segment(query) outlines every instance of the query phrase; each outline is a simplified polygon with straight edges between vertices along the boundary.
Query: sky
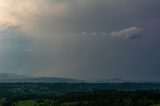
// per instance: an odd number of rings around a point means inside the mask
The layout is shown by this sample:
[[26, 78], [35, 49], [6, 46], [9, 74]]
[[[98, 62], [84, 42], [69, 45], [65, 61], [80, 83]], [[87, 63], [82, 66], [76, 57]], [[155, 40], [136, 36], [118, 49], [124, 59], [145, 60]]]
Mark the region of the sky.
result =
[[159, 28], [160, 22], [160, 0], [0, 0], [0, 73], [14, 73], [32, 75], [73, 78], [89, 80], [94, 79], [102, 79], [119, 78], [131, 80], [149, 80], [151, 81], [156, 80], [160, 81], [160, 35], [159, 37], [160, 32]]

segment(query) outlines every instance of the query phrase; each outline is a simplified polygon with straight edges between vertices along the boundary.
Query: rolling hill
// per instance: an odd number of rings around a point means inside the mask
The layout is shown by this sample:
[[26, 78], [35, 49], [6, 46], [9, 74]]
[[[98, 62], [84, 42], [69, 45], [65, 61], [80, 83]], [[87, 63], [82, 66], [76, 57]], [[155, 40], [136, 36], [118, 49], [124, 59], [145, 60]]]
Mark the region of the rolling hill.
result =
[[85, 82], [82, 80], [80, 80], [68, 78], [63, 78], [49, 77], [40, 77], [36, 76], [22, 75], [11, 73], [0, 73], [0, 83], [24, 83], [24, 82], [28, 83], [26, 82], [31, 83], [29, 82], [34, 83], [42, 82], [51, 83], [74, 83]]

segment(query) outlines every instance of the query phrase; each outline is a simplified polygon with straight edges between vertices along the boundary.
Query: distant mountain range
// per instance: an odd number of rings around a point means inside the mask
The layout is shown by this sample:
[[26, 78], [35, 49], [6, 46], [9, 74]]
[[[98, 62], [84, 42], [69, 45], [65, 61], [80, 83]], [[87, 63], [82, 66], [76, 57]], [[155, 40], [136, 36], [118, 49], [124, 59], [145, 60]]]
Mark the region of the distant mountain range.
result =
[[24, 83], [22, 82], [26, 83], [24, 82], [33, 83], [43, 82], [48, 83], [75, 83], [84, 82], [86, 81], [74, 79], [68, 78], [62, 78], [48, 77], [40, 77], [36, 76], [22, 75], [11, 73], [0, 73], [0, 83]]
[[94, 80], [91, 82], [96, 83], [160, 83], [160, 81], [154, 80], [128, 80], [117, 78], [114, 78], [110, 79], [106, 79]]
[[94, 80], [90, 81], [80, 80], [69, 78], [62, 78], [50, 77], [36, 76], [22, 75], [11, 73], [0, 73], [0, 83], [28, 83], [26, 82], [31, 83], [36, 83], [40, 82], [45, 83], [79, 83], [83, 82], [84, 84], [84, 82], [89, 83], [122, 83], [129, 82], [133, 83], [131, 82], [142, 83], [148, 82], [153, 83], [160, 83], [160, 81], [155, 81], [139, 80], [126, 80], [118, 78], [108, 79]]
[[134, 82], [130, 80], [126, 80], [118, 78], [113, 78], [111, 79], [105, 79], [95, 80], [92, 82], [103, 83], [107, 82], [110, 83], [119, 83], [130, 82]]

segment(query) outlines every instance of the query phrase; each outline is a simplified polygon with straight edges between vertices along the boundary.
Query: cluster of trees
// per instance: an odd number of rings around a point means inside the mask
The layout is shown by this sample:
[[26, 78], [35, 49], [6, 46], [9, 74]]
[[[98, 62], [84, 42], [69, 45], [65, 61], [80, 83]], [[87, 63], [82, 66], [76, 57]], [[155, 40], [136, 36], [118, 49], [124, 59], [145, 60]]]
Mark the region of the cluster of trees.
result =
[[108, 90], [95, 90], [97, 91], [84, 92], [74, 93], [70, 93], [63, 96], [62, 95], [61, 102], [62, 103], [77, 103], [74, 105], [70, 105], [73, 106], [149, 106], [151, 105], [160, 103], [160, 91], [158, 90], [152, 90], [148, 91], [144, 90], [128, 91], [124, 91]]
[[[34, 98], [33, 99], [34, 95], [31, 95], [29, 99], [28, 97], [26, 100], [30, 100], [35, 101], [36, 105], [34, 104], [33, 106], [151, 106], [155, 104], [159, 104], [160, 102], [160, 90], [144, 90], [126, 91], [108, 90], [92, 90], [94, 91], [78, 92], [68, 93], [61, 95], [53, 95], [53, 97], [49, 97], [46, 95], [43, 96], [43, 100], [42, 98]], [[15, 100], [13, 101], [5, 101], [3, 98], [3, 102], [0, 102], [0, 106], [18, 106], [15, 104], [19, 102], [19, 101], [25, 101], [25, 99], [23, 100], [22, 99], [20, 96], [19, 98], [15, 98]], [[25, 103], [27, 102], [24, 102], [24, 106], [26, 106]], [[31, 106], [33, 105], [29, 105]], [[22, 103], [23, 105], [23, 102]]]
[[[160, 84], [145, 84], [147, 83], [142, 84], [130, 83], [115, 84], [105, 83], [100, 84], [78, 83], [73, 84], [61, 83], [54, 84], [50, 83], [11, 83], [8, 84], [7, 83], [1, 84], [0, 85], [0, 106], [17, 106], [16, 104], [20, 101], [26, 101], [24, 104], [28, 102], [26, 100], [30, 100], [37, 104], [34, 106], [149, 106], [155, 104], [159, 104], [160, 102], [160, 90], [157, 90], [160, 88]], [[151, 88], [155, 88], [152, 91]], [[113, 90], [108, 90], [111, 89]], [[138, 89], [140, 90], [135, 90]]]

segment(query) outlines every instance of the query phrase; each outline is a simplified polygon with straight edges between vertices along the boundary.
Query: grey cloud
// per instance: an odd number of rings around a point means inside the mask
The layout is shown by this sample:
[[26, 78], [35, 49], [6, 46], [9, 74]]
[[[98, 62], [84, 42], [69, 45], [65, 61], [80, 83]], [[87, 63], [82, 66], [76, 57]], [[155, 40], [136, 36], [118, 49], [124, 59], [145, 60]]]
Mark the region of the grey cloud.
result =
[[[132, 24], [135, 23], [134, 20], [142, 18], [143, 19], [147, 17], [148, 18], [152, 17], [153, 15], [157, 15], [158, 12], [155, 11], [155, 9], [154, 5], [159, 3], [152, 2], [152, 4], [149, 11], [147, 7], [150, 3], [147, 2], [143, 7], [143, 11], [139, 10], [144, 0], [142, 0], [142, 3], [136, 0], [137, 1], [123, 0], [119, 1], [115, 0], [102, 0], [98, 1], [94, 0], [80, 0], [82, 1], [74, 0], [66, 0], [68, 1], [60, 0], [33, 0], [26, 0], [28, 1], [22, 0], [13, 0], [17, 2], [15, 4], [9, 0], [2, 0], [7, 6], [14, 7], [9, 9], [0, 8], [0, 12], [3, 13], [1, 17], [8, 17], [7, 19], [5, 18], [1, 18], [0, 23], [0, 27], [2, 23], [2, 25], [7, 25], [4, 27], [16, 25], [20, 26], [20, 29], [27, 30], [26, 32], [30, 34], [29, 31], [34, 34], [32, 35], [40, 35], [45, 36], [57, 33], [66, 32], [82, 32], [80, 31], [89, 32], [110, 32], [116, 29], [118, 29]], [[126, 13], [128, 17], [124, 19]], [[137, 3], [139, 4], [137, 8], [134, 7], [138, 4]], [[143, 14], [147, 12], [149, 12], [147, 14]], [[0, 7], [3, 7], [3, 5], [1, 6], [0, 4]]]

